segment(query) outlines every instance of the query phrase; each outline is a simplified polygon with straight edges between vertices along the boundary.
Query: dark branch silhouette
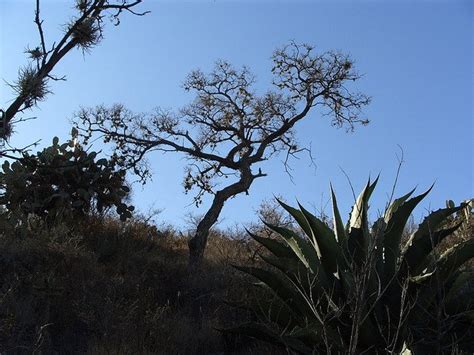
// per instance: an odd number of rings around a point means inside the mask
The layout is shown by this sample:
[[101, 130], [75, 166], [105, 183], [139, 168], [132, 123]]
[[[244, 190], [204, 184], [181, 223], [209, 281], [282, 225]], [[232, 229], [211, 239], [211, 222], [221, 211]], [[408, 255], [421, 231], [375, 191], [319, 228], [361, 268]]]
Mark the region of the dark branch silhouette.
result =
[[[315, 54], [311, 46], [292, 43], [273, 53], [273, 84], [276, 89], [259, 96], [253, 91], [254, 77], [246, 67], [236, 70], [226, 61], [218, 61], [213, 71], [207, 75], [199, 70], [193, 71], [184, 82], [184, 90], [196, 92], [196, 98], [192, 103], [175, 113], [159, 109], [151, 113], [134, 113], [120, 105], [107, 108], [102, 106], [92, 109], [82, 109], [75, 118], [76, 127], [82, 132], [86, 144], [94, 136], [100, 135], [103, 140], [114, 144], [114, 155], [124, 169], [131, 169], [144, 181], [150, 174], [145, 158], [147, 153], [155, 151], [184, 153], [189, 162], [184, 181], [186, 193], [196, 187], [195, 204], [199, 205], [204, 194], [209, 193], [214, 196], [211, 206], [198, 225], [195, 235], [189, 241], [191, 265], [197, 265], [202, 259], [210, 229], [217, 220], [226, 201], [243, 192], [247, 193], [253, 182], [267, 175], [259, 168], [255, 171], [254, 166], [283, 151], [288, 155], [283, 164], [288, 164], [288, 158], [307, 149], [298, 147], [293, 130], [295, 124], [307, 116], [313, 107], [320, 107], [324, 115], [330, 115], [335, 126], [345, 126], [351, 131], [357, 123], [368, 124], [367, 120], [361, 117], [361, 109], [371, 101], [366, 95], [349, 91], [348, 83], [361, 77], [353, 70], [353, 63], [348, 56], [334, 52]], [[231, 178], [232, 182], [223, 185], [224, 178]]]
[[[102, 40], [103, 36], [105, 16], [109, 15], [115, 25], [120, 24], [119, 15], [125, 11], [140, 16], [145, 15], [149, 11], [139, 12], [135, 11], [135, 7], [143, 0], [130, 1], [126, 0], [76, 0], [77, 16], [64, 26], [65, 30], [62, 38], [48, 46], [43, 28], [43, 21], [40, 16], [40, 1], [36, 0], [35, 16], [34, 21], [36, 25], [39, 37], [39, 45], [31, 49], [27, 48], [26, 52], [29, 56], [30, 62], [19, 70], [17, 81], [8, 85], [15, 91], [15, 97], [6, 109], [0, 111], [0, 140], [7, 140], [12, 133], [12, 124], [25, 120], [15, 116], [31, 108], [39, 102], [45, 99], [50, 92], [48, 85], [49, 80], [58, 81], [65, 80], [65, 76], [57, 77], [52, 72], [57, 63], [74, 48], [79, 48], [84, 51], [88, 51]], [[4, 155], [0, 150], [0, 156]]]

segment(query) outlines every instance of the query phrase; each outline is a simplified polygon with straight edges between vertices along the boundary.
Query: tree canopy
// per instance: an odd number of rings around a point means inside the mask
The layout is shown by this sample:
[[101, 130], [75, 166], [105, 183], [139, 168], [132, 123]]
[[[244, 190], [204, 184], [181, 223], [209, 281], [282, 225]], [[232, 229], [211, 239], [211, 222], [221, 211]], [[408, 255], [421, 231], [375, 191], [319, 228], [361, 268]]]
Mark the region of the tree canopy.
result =
[[[211, 73], [207, 74], [198, 69], [190, 73], [183, 84], [184, 89], [196, 93], [193, 102], [176, 112], [160, 109], [147, 113], [134, 113], [120, 104], [108, 107], [85, 108], [76, 113], [75, 123], [86, 143], [93, 137], [100, 136], [105, 143], [112, 142], [115, 156], [124, 169], [132, 169], [143, 181], [151, 174], [145, 158], [148, 153], [155, 151], [183, 153], [189, 161], [184, 178], [184, 187], [187, 192], [196, 187], [195, 203], [199, 205], [205, 192], [214, 195], [213, 203], [198, 227], [197, 236], [191, 240], [190, 248], [200, 250], [197, 257], [201, 259], [209, 230], [216, 221], [226, 200], [240, 193], [247, 192], [254, 180], [267, 175], [260, 168], [255, 172], [253, 166], [279, 153], [286, 152], [285, 165], [289, 158], [307, 149], [298, 146], [294, 133], [294, 125], [307, 116], [312, 108], [321, 108], [322, 115], [330, 117], [333, 125], [351, 130], [358, 124], [367, 124], [368, 120], [362, 114], [362, 108], [371, 102], [369, 96], [351, 90], [350, 83], [360, 78], [349, 56], [338, 52], [315, 53], [314, 48], [306, 44], [297, 44], [293, 42], [273, 52], [273, 77], [272, 88], [260, 96], [254, 88], [255, 77], [247, 67], [237, 69], [225, 61], [218, 61]], [[235, 179], [222, 188], [219, 183], [221, 177]], [[194, 241], [200, 240], [198, 248], [191, 246]]]

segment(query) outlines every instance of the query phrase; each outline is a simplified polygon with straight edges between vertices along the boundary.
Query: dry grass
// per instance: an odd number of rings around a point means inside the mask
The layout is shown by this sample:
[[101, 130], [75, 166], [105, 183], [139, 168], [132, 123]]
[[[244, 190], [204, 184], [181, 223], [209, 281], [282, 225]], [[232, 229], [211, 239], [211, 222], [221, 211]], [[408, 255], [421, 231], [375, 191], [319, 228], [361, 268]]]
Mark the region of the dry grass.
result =
[[252, 297], [246, 278], [229, 266], [229, 262], [251, 263], [251, 249], [246, 241], [226, 239], [217, 232], [211, 236], [205, 265], [199, 274], [190, 275], [187, 270], [187, 257], [186, 240], [171, 233], [157, 235], [154, 229], [140, 222], [124, 225], [112, 219], [101, 220], [91, 219], [86, 223], [71, 227], [59, 226], [51, 230], [32, 232], [24, 239], [0, 236], [0, 353], [40, 351], [44, 353], [58, 352], [62, 353], [83, 352], [98, 354], [121, 354], [158, 353], [162, 354], [275, 353], [276, 349], [245, 339], [226, 339], [217, 329], [231, 326], [248, 319], [249, 315], [242, 311], [225, 305], [223, 299], [240, 299]]
[[[0, 235], [0, 353], [72, 353], [79, 352], [93, 354], [275, 354], [287, 352], [250, 339], [225, 336], [218, 330], [248, 321], [253, 316], [245, 311], [225, 305], [224, 300], [247, 302], [266, 296], [257, 288], [249, 287], [250, 279], [233, 269], [230, 264], [246, 265], [259, 263], [255, 250], [256, 246], [239, 231], [213, 232], [210, 237], [204, 265], [199, 273], [189, 274], [187, 268], [187, 240], [172, 230], [161, 232], [141, 221], [135, 221], [125, 224], [113, 219], [91, 219], [74, 225], [59, 224], [53, 228], [46, 229], [40, 224], [31, 226], [26, 234], [16, 235], [3, 231]], [[447, 248], [456, 240], [472, 237], [472, 224], [453, 238], [448, 238], [443, 247]]]

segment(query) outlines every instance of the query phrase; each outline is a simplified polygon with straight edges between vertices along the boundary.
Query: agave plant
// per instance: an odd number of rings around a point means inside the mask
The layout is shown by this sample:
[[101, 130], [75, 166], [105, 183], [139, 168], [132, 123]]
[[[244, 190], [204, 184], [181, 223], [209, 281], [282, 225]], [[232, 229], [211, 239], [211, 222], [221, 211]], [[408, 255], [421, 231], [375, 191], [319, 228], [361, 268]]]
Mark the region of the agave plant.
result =
[[[370, 228], [368, 220], [369, 199], [378, 181], [369, 181], [357, 199], [352, 209], [348, 223], [344, 226], [338, 208], [334, 192], [331, 187], [334, 220], [332, 229], [298, 203], [298, 208], [291, 207], [280, 201], [281, 206], [295, 219], [300, 232], [270, 224], [266, 225], [278, 234], [278, 240], [249, 234], [269, 252], [259, 254], [267, 267], [234, 266], [239, 270], [253, 276], [275, 296], [246, 306], [254, 311], [260, 320], [227, 330], [280, 344], [291, 350], [302, 353], [399, 353], [408, 347], [412, 352], [425, 353], [441, 352], [454, 343], [461, 345], [468, 329], [474, 325], [472, 304], [455, 302], [457, 293], [472, 277], [460, 267], [474, 255], [474, 239], [464, 241], [442, 253], [439, 252], [439, 243], [459, 228], [460, 224], [448, 223], [448, 218], [461, 209], [472, 208], [465, 204], [441, 209], [431, 213], [408, 238], [403, 238], [406, 224], [413, 210], [431, 189], [413, 198], [414, 190], [392, 202], [381, 217]], [[434, 327], [445, 326], [444, 342], [426, 332], [427, 327]]]

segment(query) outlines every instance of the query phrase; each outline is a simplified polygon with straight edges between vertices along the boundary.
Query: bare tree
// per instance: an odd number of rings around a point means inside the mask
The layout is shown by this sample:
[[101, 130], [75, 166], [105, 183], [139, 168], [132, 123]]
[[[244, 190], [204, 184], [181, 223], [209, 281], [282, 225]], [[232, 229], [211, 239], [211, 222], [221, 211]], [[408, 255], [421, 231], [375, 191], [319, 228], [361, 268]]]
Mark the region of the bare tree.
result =
[[[218, 61], [213, 71], [207, 75], [199, 70], [192, 71], [184, 83], [184, 90], [196, 92], [195, 100], [177, 113], [157, 109], [151, 113], [134, 113], [119, 105], [107, 108], [82, 109], [75, 118], [76, 127], [83, 133], [86, 143], [93, 136], [101, 135], [105, 141], [114, 143], [114, 154], [125, 169], [132, 169], [144, 180], [151, 174], [144, 159], [147, 153], [154, 151], [183, 153], [189, 161], [184, 181], [184, 190], [198, 189], [194, 200], [197, 206], [202, 202], [202, 196], [207, 193], [214, 195], [212, 204], [199, 222], [196, 232], [189, 242], [191, 267], [198, 265], [202, 259], [210, 229], [217, 220], [227, 200], [243, 192], [247, 193], [253, 181], [267, 175], [259, 168], [255, 170], [255, 166], [279, 153], [285, 153], [285, 168], [289, 158], [309, 149], [298, 147], [293, 130], [294, 125], [307, 116], [311, 109], [320, 106], [323, 115], [331, 115], [333, 126], [346, 126], [351, 131], [357, 123], [367, 124], [368, 120], [361, 118], [361, 110], [371, 99], [364, 94], [351, 92], [347, 84], [360, 78], [353, 68], [353, 62], [348, 56], [334, 51], [316, 55], [311, 46], [291, 43], [273, 53], [273, 85], [276, 89], [259, 96], [253, 89], [255, 78], [247, 68], [235, 69], [226, 61]], [[226, 178], [234, 179], [230, 183], [220, 186]]]
[[[6, 143], [12, 131], [12, 124], [27, 120], [27, 118], [16, 116], [31, 108], [44, 99], [50, 92], [48, 84], [49, 80], [58, 81], [65, 81], [65, 76], [59, 77], [52, 74], [53, 70], [59, 61], [74, 48], [78, 48], [84, 51], [88, 51], [102, 40], [104, 28], [104, 20], [108, 15], [116, 26], [120, 23], [120, 15], [125, 12], [140, 16], [145, 15], [148, 11], [136, 12], [135, 8], [143, 0], [76, 0], [75, 5], [77, 13], [73, 19], [64, 25], [65, 30], [62, 38], [48, 45], [43, 27], [43, 21], [40, 16], [40, 0], [36, 0], [34, 23], [36, 24], [40, 44], [32, 48], [27, 48], [26, 52], [30, 59], [27, 65], [19, 69], [17, 81], [8, 85], [15, 91], [15, 96], [10, 105], [4, 110], [0, 110], [0, 142]], [[20, 148], [0, 149], [0, 156], [11, 157], [10, 153], [14, 154], [25, 149]]]

